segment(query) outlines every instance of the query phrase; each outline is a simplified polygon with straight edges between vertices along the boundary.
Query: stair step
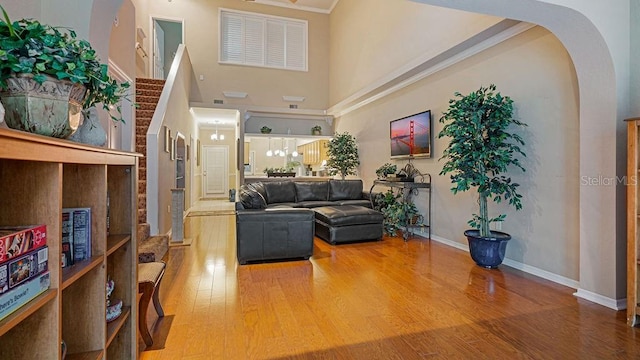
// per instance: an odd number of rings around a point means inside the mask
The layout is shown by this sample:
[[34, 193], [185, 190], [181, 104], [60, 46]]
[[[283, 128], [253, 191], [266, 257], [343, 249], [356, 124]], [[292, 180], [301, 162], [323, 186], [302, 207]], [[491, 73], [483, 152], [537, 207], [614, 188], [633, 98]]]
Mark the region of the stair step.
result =
[[159, 96], [155, 96], [139, 95], [140, 96], [136, 96], [136, 103], [152, 103], [157, 104], [158, 100], [159, 100]]
[[138, 209], [146, 209], [146, 195], [142, 194], [139, 194], [138, 197]]
[[139, 209], [137, 210], [138, 216], [138, 224], [147, 222], [147, 214], [146, 209]]
[[137, 111], [143, 111], [148, 110], [155, 111], [157, 104], [158, 103], [136, 103], [138, 104]]
[[[142, 126], [148, 128], [150, 125], [152, 118], [150, 117], [143, 117], [141, 118], [136, 118], [136, 125], [137, 127]], [[146, 129], [145, 132], [146, 134]]]
[[138, 193], [146, 193], [146, 180], [139, 180], [138, 183]]
[[142, 222], [144, 223], [139, 223], [137, 227], [137, 240], [139, 241], [143, 241], [147, 239], [150, 235], [150, 224], [146, 222]]
[[136, 83], [153, 84], [161, 84], [163, 85], [166, 81], [167, 80], [161, 79], [147, 78], [137, 77], [136, 79]]
[[151, 118], [152, 118], [155, 111], [156, 110], [136, 110], [136, 118], [146, 117]]

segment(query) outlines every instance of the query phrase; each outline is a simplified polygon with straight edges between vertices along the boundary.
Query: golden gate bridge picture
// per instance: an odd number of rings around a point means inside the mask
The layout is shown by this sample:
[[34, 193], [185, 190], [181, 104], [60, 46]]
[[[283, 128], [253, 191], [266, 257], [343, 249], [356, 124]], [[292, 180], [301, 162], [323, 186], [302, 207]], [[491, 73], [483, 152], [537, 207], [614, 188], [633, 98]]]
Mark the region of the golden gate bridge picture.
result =
[[391, 158], [417, 157], [430, 157], [431, 130], [430, 111], [426, 111], [393, 121], [390, 124]]

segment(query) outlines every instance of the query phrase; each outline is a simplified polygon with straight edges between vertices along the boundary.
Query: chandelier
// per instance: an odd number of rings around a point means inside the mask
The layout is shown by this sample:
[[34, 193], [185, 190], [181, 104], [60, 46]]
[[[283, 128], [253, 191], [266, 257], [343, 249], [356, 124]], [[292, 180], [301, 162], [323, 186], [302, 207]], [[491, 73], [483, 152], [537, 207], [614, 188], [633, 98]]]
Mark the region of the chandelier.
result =
[[216, 124], [215, 129], [215, 133], [211, 135], [211, 140], [217, 141], [218, 140], [224, 140], [224, 134], [218, 134], [218, 120], [216, 120], [215, 123]]

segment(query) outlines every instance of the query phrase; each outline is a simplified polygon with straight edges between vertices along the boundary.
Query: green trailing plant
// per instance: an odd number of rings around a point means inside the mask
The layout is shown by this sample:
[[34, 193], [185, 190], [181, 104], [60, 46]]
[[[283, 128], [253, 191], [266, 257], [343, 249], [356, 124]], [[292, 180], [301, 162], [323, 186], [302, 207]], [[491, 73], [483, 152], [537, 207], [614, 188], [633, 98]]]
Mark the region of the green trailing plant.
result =
[[397, 170], [397, 166], [395, 164], [385, 163], [376, 170], [376, 175], [380, 178], [384, 178], [388, 175], [393, 174], [395, 174]]
[[383, 229], [385, 233], [390, 236], [396, 236], [398, 231], [407, 230], [409, 226], [420, 226], [423, 220], [415, 204], [407, 201], [403, 201], [400, 193], [394, 193], [391, 189], [386, 192], [378, 195], [375, 199], [375, 208], [383, 214]]
[[[22, 19], [12, 23], [4, 8], [0, 7], [5, 21], [0, 20], [0, 88], [7, 89], [7, 79], [18, 74], [33, 74], [33, 80], [42, 84], [48, 76], [61, 80], [66, 80], [85, 86], [87, 91], [85, 97], [83, 106], [84, 110], [101, 103], [103, 108], [108, 111], [114, 106], [120, 115], [120, 100], [125, 97], [130, 84], [126, 82], [119, 83], [108, 75], [108, 65], [100, 63], [95, 51], [88, 41], [79, 39], [74, 31], [70, 29], [54, 27], [32, 19]], [[123, 121], [121, 116], [117, 117], [110, 115], [114, 121]]]
[[322, 129], [323, 128], [319, 125], [316, 125], [311, 128], [311, 130], [312, 134], [317, 133], [321, 133]]
[[359, 159], [358, 150], [355, 138], [347, 132], [340, 134], [336, 134], [328, 143], [328, 147], [327, 152], [328, 158], [326, 166], [330, 169], [329, 172], [330, 175], [340, 174], [343, 180], [348, 175], [356, 175], [355, 170], [360, 163]]
[[478, 194], [479, 214], [473, 214], [473, 218], [468, 221], [469, 225], [480, 230], [480, 237], [491, 237], [490, 223], [504, 220], [507, 215], [501, 214], [493, 218], [489, 218], [488, 198], [499, 204], [503, 199], [518, 210], [522, 208], [521, 195], [517, 192], [519, 184], [512, 182], [511, 178], [503, 174], [512, 166], [526, 171], [517, 156], [526, 156], [520, 147], [524, 145], [524, 140], [517, 134], [508, 130], [512, 125], [525, 126], [527, 125], [513, 118], [513, 99], [496, 92], [496, 86], [492, 84], [464, 96], [458, 92], [454, 94], [456, 98], [449, 101], [449, 107], [439, 120], [444, 125], [437, 138], [449, 137], [451, 139], [440, 160], [446, 160], [440, 175], [449, 174], [453, 186], [451, 190], [454, 194], [476, 188]]

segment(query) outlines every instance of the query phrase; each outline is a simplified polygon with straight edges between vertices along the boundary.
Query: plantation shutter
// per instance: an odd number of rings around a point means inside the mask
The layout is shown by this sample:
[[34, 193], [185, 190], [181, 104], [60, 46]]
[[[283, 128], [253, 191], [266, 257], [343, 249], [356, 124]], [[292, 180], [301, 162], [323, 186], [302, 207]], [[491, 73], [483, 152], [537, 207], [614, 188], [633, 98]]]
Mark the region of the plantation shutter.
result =
[[285, 67], [285, 23], [278, 21], [268, 21], [267, 26], [267, 66], [276, 67]]
[[220, 15], [219, 63], [224, 63], [257, 66], [302, 71], [307, 71], [307, 22], [299, 20], [251, 13], [221, 10]]

